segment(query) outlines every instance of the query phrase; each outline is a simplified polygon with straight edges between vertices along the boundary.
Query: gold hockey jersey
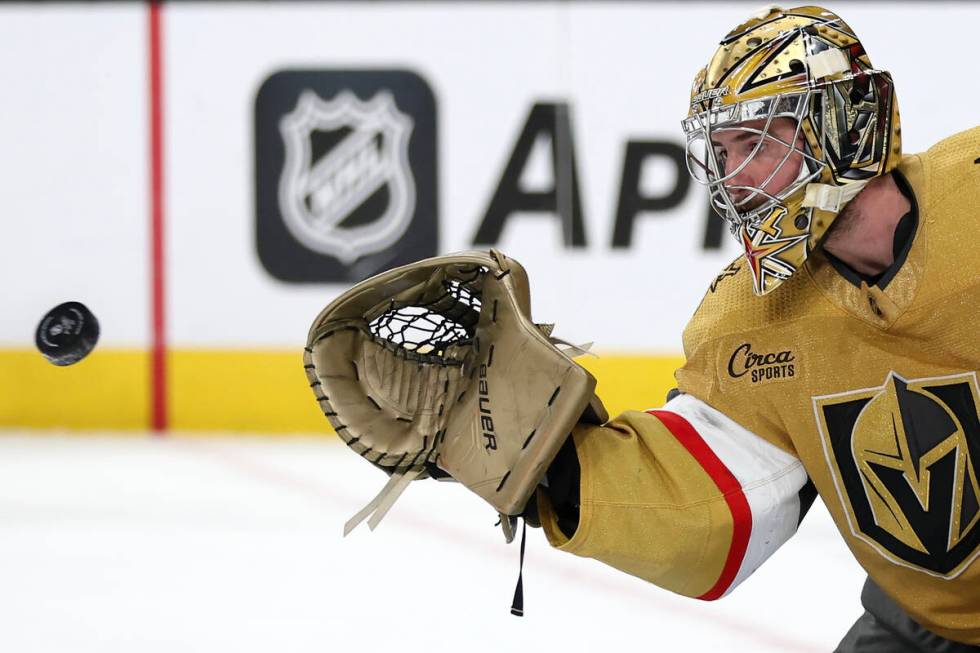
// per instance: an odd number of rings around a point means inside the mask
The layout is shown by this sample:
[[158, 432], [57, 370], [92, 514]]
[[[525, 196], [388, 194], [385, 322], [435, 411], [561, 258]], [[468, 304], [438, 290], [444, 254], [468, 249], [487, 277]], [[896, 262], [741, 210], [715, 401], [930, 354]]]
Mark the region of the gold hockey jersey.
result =
[[553, 546], [600, 560], [679, 593], [711, 600], [730, 591], [796, 530], [799, 514], [798, 489], [811, 479], [854, 555], [874, 580], [920, 624], [947, 638], [980, 645], [980, 308], [980, 127], [942, 141], [924, 154], [907, 156], [897, 169], [914, 194], [918, 227], [898, 266], [875, 286], [851, 283], [819, 249], [779, 291], [757, 298], [742, 258], [727, 268], [713, 283], [684, 333], [686, 364], [676, 375], [682, 395], [656, 411], [628, 412], [603, 427], [579, 426], [573, 435], [581, 466], [579, 527], [570, 539], [560, 531], [546, 499], [539, 500], [544, 528]]

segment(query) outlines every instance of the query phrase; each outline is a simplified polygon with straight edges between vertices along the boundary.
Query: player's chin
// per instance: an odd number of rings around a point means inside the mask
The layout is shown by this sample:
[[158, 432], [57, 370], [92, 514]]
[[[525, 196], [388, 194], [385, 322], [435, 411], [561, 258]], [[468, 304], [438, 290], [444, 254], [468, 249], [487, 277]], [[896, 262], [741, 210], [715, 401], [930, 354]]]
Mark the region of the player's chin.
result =
[[740, 188], [737, 192], [729, 191], [729, 198], [733, 206], [737, 212], [743, 215], [748, 214], [763, 204], [767, 198], [759, 193], [745, 190]]
[[756, 197], [741, 203], [736, 201], [735, 204], [737, 211], [743, 216], [747, 216], [765, 204], [768, 198], [763, 197]]

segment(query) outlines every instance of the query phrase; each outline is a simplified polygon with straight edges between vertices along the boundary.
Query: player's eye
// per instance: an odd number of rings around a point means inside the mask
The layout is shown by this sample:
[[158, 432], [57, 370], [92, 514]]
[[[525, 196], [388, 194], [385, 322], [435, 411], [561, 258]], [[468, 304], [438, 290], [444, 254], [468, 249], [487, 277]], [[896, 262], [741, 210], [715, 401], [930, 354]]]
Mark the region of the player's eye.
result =
[[715, 145], [714, 150], [714, 155], [717, 162], [723, 166], [727, 158], [727, 150], [723, 147]]
[[743, 150], [746, 157], [754, 152], [762, 152], [767, 148], [767, 144], [764, 139], [753, 138], [743, 141]]

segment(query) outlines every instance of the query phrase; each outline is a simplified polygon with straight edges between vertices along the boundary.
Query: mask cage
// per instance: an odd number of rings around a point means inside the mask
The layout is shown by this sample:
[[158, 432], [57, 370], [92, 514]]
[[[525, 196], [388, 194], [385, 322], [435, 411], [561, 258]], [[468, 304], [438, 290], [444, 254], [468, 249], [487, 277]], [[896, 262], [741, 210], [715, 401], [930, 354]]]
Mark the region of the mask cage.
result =
[[[682, 121], [686, 139], [686, 159], [688, 170], [694, 180], [708, 188], [711, 205], [728, 223], [733, 235], [743, 223], [756, 224], [773, 206], [781, 203], [821, 176], [826, 164], [812, 155], [810, 146], [804, 137], [801, 149], [795, 145], [800, 139], [804, 117], [810, 104], [813, 90], [807, 92], [780, 95], [748, 100], [698, 113]], [[713, 142], [713, 135], [727, 131], [737, 131], [758, 136], [753, 149], [735, 169], [725, 173], [725, 151]], [[757, 186], [730, 184], [731, 180], [741, 174], [760, 152], [764, 144], [780, 146], [786, 150], [780, 160]], [[766, 187], [795, 154], [801, 155], [800, 169], [793, 182], [774, 194], [766, 191]], [[791, 140], [787, 142], [770, 133], [773, 121], [782, 117], [795, 119], [796, 127]], [[761, 128], [744, 126], [745, 122], [765, 120]], [[731, 191], [745, 191], [744, 196], [736, 200]]]

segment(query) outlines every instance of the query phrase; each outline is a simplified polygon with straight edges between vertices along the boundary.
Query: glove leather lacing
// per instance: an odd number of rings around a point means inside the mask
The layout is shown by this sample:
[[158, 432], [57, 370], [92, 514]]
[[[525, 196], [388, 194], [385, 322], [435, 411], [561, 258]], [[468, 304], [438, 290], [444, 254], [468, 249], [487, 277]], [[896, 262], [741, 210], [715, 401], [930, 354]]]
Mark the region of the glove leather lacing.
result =
[[[407, 487], [410, 482], [414, 480], [424, 471], [424, 467], [394, 473], [376, 497], [345, 523], [343, 534], [345, 538], [353, 529], [370, 516], [368, 524], [370, 530], [374, 530]], [[574, 357], [591, 354], [592, 342], [576, 345], [568, 342], [551, 334], [554, 325], [538, 325], [548, 338], [550, 342], [563, 351]], [[506, 526], [504, 528], [508, 543], [513, 539], [513, 533], [508, 536]], [[523, 540], [522, 542], [522, 561], [523, 559]]]

